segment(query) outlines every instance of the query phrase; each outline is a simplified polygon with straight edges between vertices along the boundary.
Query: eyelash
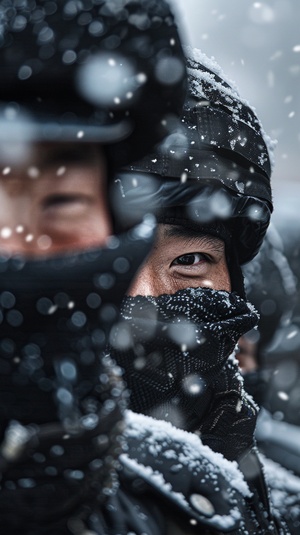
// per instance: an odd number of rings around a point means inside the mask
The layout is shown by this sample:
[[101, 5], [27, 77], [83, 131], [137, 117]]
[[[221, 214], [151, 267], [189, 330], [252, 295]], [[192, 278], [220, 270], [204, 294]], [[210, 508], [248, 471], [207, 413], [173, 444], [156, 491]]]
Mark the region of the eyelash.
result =
[[[211, 262], [211, 258], [207, 255], [205, 253], [201, 253], [197, 252], [199, 253], [187, 253], [178, 257], [172, 261], [171, 265], [187, 267], [193, 266], [198, 264], [202, 261], [201, 260], [207, 262]], [[189, 257], [191, 256], [199, 256], [200, 258], [200, 260], [195, 264], [191, 263], [191, 264], [182, 264], [177, 261], [185, 257]]]
[[56, 194], [46, 198], [43, 203], [45, 209], [54, 206], [60, 206], [60, 205], [72, 203], [77, 202], [82, 202], [83, 198], [80, 196], [70, 194]]

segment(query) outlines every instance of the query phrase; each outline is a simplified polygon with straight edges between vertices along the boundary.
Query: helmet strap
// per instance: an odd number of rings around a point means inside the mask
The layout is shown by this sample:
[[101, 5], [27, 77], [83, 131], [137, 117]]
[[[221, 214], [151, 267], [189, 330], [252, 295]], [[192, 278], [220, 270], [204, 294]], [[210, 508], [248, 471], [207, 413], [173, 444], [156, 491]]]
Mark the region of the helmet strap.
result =
[[225, 243], [226, 249], [226, 256], [227, 264], [230, 276], [231, 284], [231, 291], [234, 292], [242, 298], [246, 300], [246, 295], [244, 283], [244, 276], [238, 259], [237, 250], [235, 246], [233, 241]]

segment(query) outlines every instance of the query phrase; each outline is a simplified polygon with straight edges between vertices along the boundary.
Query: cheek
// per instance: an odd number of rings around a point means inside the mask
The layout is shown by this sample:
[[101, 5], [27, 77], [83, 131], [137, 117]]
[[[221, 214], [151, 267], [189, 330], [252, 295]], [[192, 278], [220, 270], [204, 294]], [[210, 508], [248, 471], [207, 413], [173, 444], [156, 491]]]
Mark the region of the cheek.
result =
[[212, 279], [213, 285], [212, 287], [217, 290], [224, 290], [230, 292], [231, 290], [231, 284], [229, 272], [227, 266], [228, 265], [222, 263], [222, 264], [218, 266], [218, 268], [214, 271]]
[[200, 287], [206, 287], [219, 290], [231, 291], [231, 286], [229, 273], [225, 263], [220, 265], [214, 266], [206, 276], [192, 277], [183, 275], [179, 276], [173, 273], [161, 262], [156, 262], [150, 258], [138, 272], [130, 288], [128, 294], [132, 296], [143, 295], [147, 295], [158, 296], [165, 293], [172, 294], [178, 291], [191, 287], [197, 288]]
[[149, 257], [140, 268], [137, 273], [127, 293], [131, 296], [144, 295], [158, 296], [164, 293], [172, 293], [172, 286], [170, 280], [164, 267], [162, 264], [158, 264], [155, 260], [155, 254]]
[[61, 210], [54, 211], [54, 213], [48, 213], [47, 217], [41, 217], [40, 222], [40, 227], [41, 233], [49, 236], [52, 243], [52, 250], [67, 249], [82, 249], [92, 247], [103, 246], [108, 238], [113, 232], [112, 221], [104, 185], [99, 184], [99, 180], [94, 180], [94, 184], [92, 183], [84, 191], [89, 201], [85, 202], [72, 203]]
[[88, 218], [84, 222], [84, 224], [78, 224], [78, 228], [76, 234], [81, 243], [88, 245], [103, 245], [107, 239], [113, 232], [111, 218], [107, 206], [100, 203], [93, 207], [89, 214]]
[[63, 251], [82, 250], [93, 247], [100, 247], [105, 245], [107, 239], [112, 233], [112, 225], [108, 207], [106, 202], [106, 198], [96, 195], [92, 198], [92, 202], [84, 203], [71, 203], [70, 207], [68, 205], [51, 209], [46, 212], [38, 211], [39, 216], [36, 219], [36, 224], [33, 230], [35, 240], [31, 247], [35, 244], [38, 254], [49, 254]]
[[63, 225], [61, 221], [53, 222], [52, 226], [48, 226], [46, 234], [48, 234], [52, 241], [53, 248], [62, 247], [78, 247], [82, 249], [94, 246], [103, 246], [108, 238], [112, 233], [112, 226], [109, 215], [106, 209], [102, 209], [101, 206], [96, 205], [86, 212], [88, 213], [76, 218], [66, 218]]

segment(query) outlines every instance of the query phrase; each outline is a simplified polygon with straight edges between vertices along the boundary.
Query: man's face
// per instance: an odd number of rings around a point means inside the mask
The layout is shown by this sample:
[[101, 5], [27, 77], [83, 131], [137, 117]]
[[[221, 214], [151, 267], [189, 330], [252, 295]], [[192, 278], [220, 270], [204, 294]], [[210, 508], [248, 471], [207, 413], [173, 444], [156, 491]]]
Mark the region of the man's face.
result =
[[144, 264], [138, 273], [129, 291], [130, 296], [143, 295], [150, 295], [157, 296], [165, 293], [170, 294], [189, 287], [206, 287], [218, 290], [231, 290], [230, 279], [225, 256], [225, 246], [223, 241], [210, 235], [201, 235], [193, 230], [183, 226], [159, 224], [155, 246]]
[[14, 254], [19, 253], [37, 256], [71, 250], [79, 250], [90, 246], [103, 245], [112, 231], [112, 227], [106, 200], [106, 162], [100, 147], [92, 144], [52, 143], [38, 143], [31, 146], [21, 160], [12, 158], [13, 151], [10, 149], [10, 157], [6, 158], [1, 155], [0, 168], [0, 251]]

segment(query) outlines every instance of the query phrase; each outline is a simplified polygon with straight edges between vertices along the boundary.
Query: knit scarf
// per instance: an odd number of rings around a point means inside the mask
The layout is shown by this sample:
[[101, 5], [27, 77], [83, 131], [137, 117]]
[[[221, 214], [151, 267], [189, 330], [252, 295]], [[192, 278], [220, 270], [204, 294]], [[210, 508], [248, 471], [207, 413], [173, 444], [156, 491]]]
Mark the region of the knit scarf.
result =
[[258, 315], [252, 306], [234, 293], [203, 288], [188, 288], [171, 295], [126, 297], [123, 302], [121, 320], [113, 329], [111, 335], [111, 354], [124, 370], [124, 377], [130, 392], [130, 408], [134, 411], [170, 421], [179, 427], [201, 434], [202, 441], [231, 459], [236, 459], [247, 447], [251, 447], [256, 419], [256, 407], [252, 401], [244, 392], [242, 379], [233, 353], [239, 337], [257, 324]]

